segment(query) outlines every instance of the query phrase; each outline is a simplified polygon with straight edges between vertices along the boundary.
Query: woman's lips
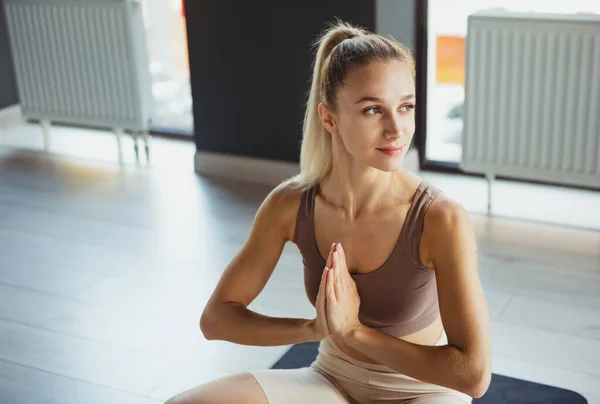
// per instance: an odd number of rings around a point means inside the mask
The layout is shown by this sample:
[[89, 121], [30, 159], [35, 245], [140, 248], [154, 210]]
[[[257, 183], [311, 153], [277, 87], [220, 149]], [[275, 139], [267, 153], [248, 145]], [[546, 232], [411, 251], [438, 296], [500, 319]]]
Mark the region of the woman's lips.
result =
[[402, 154], [403, 151], [405, 146], [401, 146], [401, 147], [389, 149], [376, 149], [390, 156], [397, 156], [401, 154]]

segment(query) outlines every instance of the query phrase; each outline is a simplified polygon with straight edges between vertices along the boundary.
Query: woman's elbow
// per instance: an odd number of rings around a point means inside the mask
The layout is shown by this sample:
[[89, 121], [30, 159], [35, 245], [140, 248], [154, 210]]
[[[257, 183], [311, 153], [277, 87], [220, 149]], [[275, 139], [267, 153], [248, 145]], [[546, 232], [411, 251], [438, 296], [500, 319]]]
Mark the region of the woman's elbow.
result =
[[215, 332], [215, 325], [214, 316], [209, 311], [205, 309], [202, 314], [200, 320], [200, 329], [203, 335], [206, 340], [213, 340], [217, 339]]
[[476, 398], [481, 398], [487, 391], [490, 385], [491, 381], [491, 371], [481, 371], [473, 375], [465, 385], [465, 393], [471, 397]]

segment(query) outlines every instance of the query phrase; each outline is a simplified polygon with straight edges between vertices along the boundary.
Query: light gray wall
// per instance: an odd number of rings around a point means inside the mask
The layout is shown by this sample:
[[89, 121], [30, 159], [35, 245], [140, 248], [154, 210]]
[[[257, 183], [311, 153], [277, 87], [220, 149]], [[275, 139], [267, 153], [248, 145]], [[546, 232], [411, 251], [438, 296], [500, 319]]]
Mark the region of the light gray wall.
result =
[[384, 35], [391, 35], [397, 40], [409, 47], [414, 54], [415, 50], [414, 46], [415, 42], [414, 32], [415, 28], [415, 14], [416, 0], [376, 0], [375, 6], [376, 8], [376, 18], [375, 22], [376, 28], [376, 33]]

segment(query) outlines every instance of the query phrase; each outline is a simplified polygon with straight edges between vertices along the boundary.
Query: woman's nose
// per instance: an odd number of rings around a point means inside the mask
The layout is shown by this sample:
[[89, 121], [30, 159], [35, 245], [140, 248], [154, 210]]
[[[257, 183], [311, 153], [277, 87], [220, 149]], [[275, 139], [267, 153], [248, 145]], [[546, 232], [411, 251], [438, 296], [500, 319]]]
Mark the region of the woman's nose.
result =
[[393, 117], [387, 120], [384, 134], [386, 138], [399, 138], [402, 132], [401, 125], [399, 118]]

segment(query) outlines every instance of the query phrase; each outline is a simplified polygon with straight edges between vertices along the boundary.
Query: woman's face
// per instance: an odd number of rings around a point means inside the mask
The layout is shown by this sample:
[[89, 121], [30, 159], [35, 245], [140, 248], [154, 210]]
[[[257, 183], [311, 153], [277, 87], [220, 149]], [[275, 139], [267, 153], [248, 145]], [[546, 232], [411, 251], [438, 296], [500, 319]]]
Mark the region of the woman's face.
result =
[[350, 70], [346, 76], [344, 83], [337, 91], [337, 109], [331, 117], [331, 122], [327, 128], [334, 137], [336, 152], [375, 168], [384, 171], [401, 170], [403, 161], [415, 131], [414, 107], [415, 103], [415, 90], [414, 81], [408, 64], [396, 60], [385, 62], [373, 62]]

